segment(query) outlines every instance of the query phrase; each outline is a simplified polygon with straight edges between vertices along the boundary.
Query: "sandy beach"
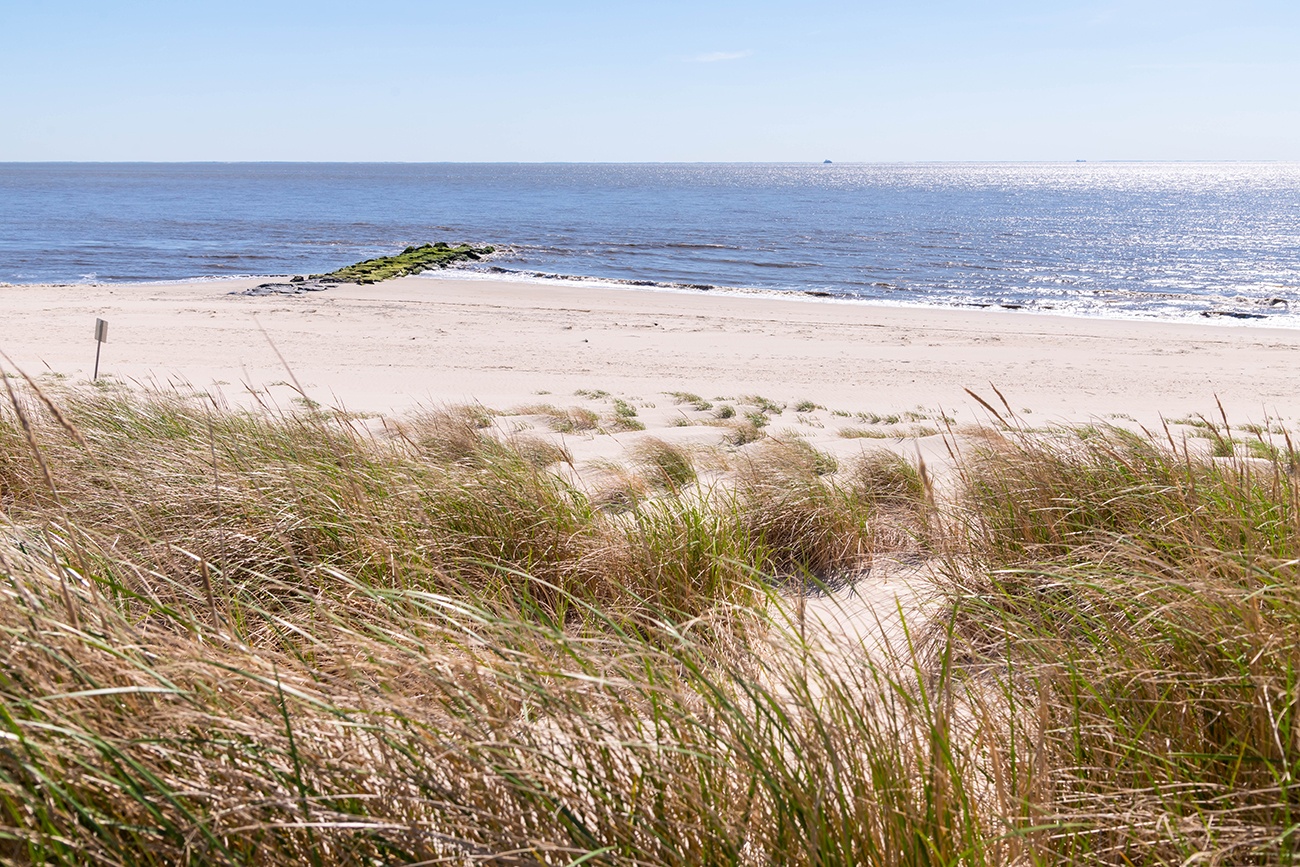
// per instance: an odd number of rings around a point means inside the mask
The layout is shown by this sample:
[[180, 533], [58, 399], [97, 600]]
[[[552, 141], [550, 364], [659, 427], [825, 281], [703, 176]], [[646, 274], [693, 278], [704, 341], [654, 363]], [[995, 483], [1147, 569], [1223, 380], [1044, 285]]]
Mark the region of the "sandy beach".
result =
[[[1065, 719], [1101, 694], [1103, 711], [1063, 728], [1052, 754], [1063, 768], [1076, 767], [1074, 745], [1089, 736], [1108, 754], [1150, 719], [1154, 688], [1187, 682], [1157, 736], [1189, 756], [1208, 740], [1185, 720], [1232, 708], [1258, 740], [1213, 747], [1215, 755], [1263, 754], [1280, 741], [1249, 689], [1285, 697], [1293, 687], [1294, 619], [1261, 622], [1259, 576], [1276, 574], [1277, 610], [1292, 611], [1296, 491], [1282, 429], [1298, 429], [1300, 404], [1293, 371], [1300, 330], [1073, 318], [994, 309], [912, 309], [729, 292], [676, 292], [434, 276], [291, 295], [242, 295], [261, 281], [0, 287], [0, 350], [72, 409], [72, 424], [108, 447], [91, 456], [46, 412], [34, 414], [59, 511], [38, 512], [47, 484], [38, 472], [4, 479], [18, 525], [77, 526], [127, 564], [133, 542], [126, 515], [141, 523], [139, 557], [178, 551], [148, 573], [178, 591], [185, 628], [115, 626], [121, 644], [144, 647], [165, 671], [209, 671], [190, 703], [221, 693], [236, 667], [277, 665], [242, 688], [238, 720], [207, 711], [204, 725], [229, 726], [260, 752], [289, 724], [283, 691], [256, 709], [258, 689], [310, 658], [295, 689], [320, 690], [317, 667], [347, 671], [364, 647], [367, 671], [338, 681], [367, 684], [378, 670], [400, 687], [331, 701], [380, 708], [371, 729], [432, 712], [440, 725], [464, 711], [463, 684], [497, 682], [476, 676], [429, 684], [424, 672], [459, 671], [442, 655], [414, 656], [364, 632], [312, 633], [361, 611], [387, 611], [394, 584], [456, 568], [451, 610], [515, 592], [519, 611], [533, 611], [558, 586], [613, 593], [605, 607], [656, 597], [763, 612], [770, 641], [723, 646], [740, 661], [765, 660], [762, 677], [743, 669], [721, 692], [689, 685], [689, 720], [665, 731], [741, 732], [747, 746], [705, 743], [710, 768], [731, 767], [737, 756], [782, 756], [793, 732], [836, 731], [835, 752], [871, 760], [898, 752], [897, 731], [919, 733], [924, 751], [989, 699], [987, 690], [947, 711], [954, 719], [890, 718], [881, 746], [863, 748], [861, 715], [895, 671], [931, 664], [894, 656], [971, 609], [998, 613], [1003, 605], [1049, 607], [962, 625], [985, 648], [988, 634], [1008, 634], [1008, 655], [1036, 647], [1080, 646], [1087, 676], [1063, 675], [1057, 657], [1007, 656], [1008, 685], [1051, 674], [1065, 697], [1040, 711], [1027, 692], [1021, 732], [1053, 713]], [[546, 673], [489, 723], [562, 770], [577, 744], [606, 744], [609, 728], [556, 741], [548, 732], [591, 718], [589, 673], [561, 688], [550, 649], [512, 670]], [[257, 634], [305, 636], [312, 654], [282, 654], [242, 638], [214, 662], [213, 630], [247, 617], [223, 614], [228, 588], [250, 586], [260, 613], [269, 575], [288, 551], [297, 569], [269, 595], [313, 594], [297, 622], [279, 615]], [[108, 618], [97, 584], [62, 592], [52, 574], [8, 596], [11, 633], [33, 620], [16, 605], [42, 591], [41, 612], [73, 611], [45, 634], [80, 637], [89, 612]], [[109, 387], [156, 388], [233, 405], [290, 409], [291, 421], [206, 413], [206, 400], [110, 401], [89, 388], [96, 318], [109, 322], [100, 370]], [[745, 708], [728, 694], [753, 695], [757, 683], [794, 723], [768, 734], [768, 724], [696, 725], [696, 707]], [[42, 654], [59, 668], [22, 675], [39, 697], [68, 698], [64, 658], [100, 664], [103, 642]], [[1094, 422], [1155, 431], [1154, 451], [1139, 436], [1039, 436], [1050, 425]], [[637, 655], [627, 630], [613, 646], [582, 637], [584, 673]], [[453, 749], [382, 765], [381, 784], [425, 778]], [[999, 723], [959, 747], [966, 769], [986, 760], [986, 738], [1010, 756], [1012, 734]], [[997, 386], [1027, 437], [996, 438], [975, 392], [1002, 411]], [[172, 752], [199, 768], [212, 754], [192, 750], [191, 716], [146, 728], [183, 733]], [[1280, 648], [1246, 671], [1235, 656], [1213, 668], [1203, 647]], [[622, 743], [640, 743], [642, 703], [613, 711]], [[492, 619], [477, 613], [425, 647], [450, 648]], [[431, 626], [423, 613], [376, 634], [425, 636]], [[1098, 610], [1113, 612], [1114, 631], [1068, 630]], [[744, 596], [755, 573], [785, 582], [777, 595]], [[1065, 541], [1078, 566], [1028, 559]], [[538, 695], [559, 696], [538, 723], [518, 724]], [[1101, 794], [1108, 810], [1132, 788], [1126, 773]], [[673, 636], [712, 634], [710, 609]], [[370, 601], [352, 575], [380, 575], [383, 592]], [[304, 702], [292, 730], [323, 731], [337, 722], [314, 723]], [[1220, 402], [1234, 429], [1230, 438], [1196, 416], [1217, 417]], [[1279, 772], [1269, 765], [1254, 778], [1266, 802]], [[663, 772], [672, 782], [708, 776], [673, 762]], [[322, 755], [321, 769], [366, 752], [350, 749]], [[1155, 619], [1172, 624], [1174, 638], [1147, 637]], [[1245, 832], [1262, 839], [1277, 823], [1266, 816]], [[890, 779], [863, 765], [844, 779]], [[465, 779], [490, 778], [497, 766], [469, 767]], [[513, 620], [501, 636], [541, 634]], [[0, 557], [28, 557], [25, 536]], [[1155, 779], [1170, 767], [1156, 749], [1151, 772]], [[114, 703], [118, 729], [138, 724]], [[1162, 418], [1181, 447], [1166, 452]], [[826, 743], [791, 750], [803, 762]], [[372, 771], [369, 756], [342, 787]], [[319, 403], [351, 414], [300, 412]], [[242, 777], [230, 802], [248, 798]], [[103, 508], [108, 488], [124, 503]], [[989, 808], [1011, 816], [1019, 801]], [[622, 684], [654, 667], [618, 674]], [[13, 454], [25, 448], [9, 425]]]
[[779, 403], [813, 402], [830, 410], [885, 414], [941, 407], [965, 422], [985, 415], [964, 389], [991, 396], [990, 382], [1036, 421], [1080, 421], [1124, 413], [1143, 423], [1215, 410], [1216, 394], [1233, 417], [1261, 421], [1266, 414], [1292, 421], [1300, 414], [1300, 396], [1293, 381], [1300, 331], [1256, 327], [1083, 319], [1000, 310], [908, 309], [800, 298], [652, 291], [576, 285], [418, 277], [293, 296], [253, 297], [237, 294], [260, 280], [157, 284], [0, 287], [0, 348], [28, 373], [88, 379], [94, 362], [94, 319], [110, 322], [100, 373], [120, 380], [214, 388], [238, 402], [252, 389], [290, 400], [285, 363], [313, 400], [363, 411], [397, 414], [413, 406], [474, 401], [503, 408], [540, 399], [563, 404], [578, 390], [603, 391], [671, 410], [664, 392], [692, 392], [710, 398], [757, 394]]

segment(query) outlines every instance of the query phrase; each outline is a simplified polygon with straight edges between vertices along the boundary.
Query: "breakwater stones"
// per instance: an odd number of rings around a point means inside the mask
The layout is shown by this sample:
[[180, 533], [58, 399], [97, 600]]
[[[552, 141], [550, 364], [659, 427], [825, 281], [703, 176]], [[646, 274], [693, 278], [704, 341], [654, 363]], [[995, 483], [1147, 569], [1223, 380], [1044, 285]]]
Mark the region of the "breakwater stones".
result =
[[[1240, 304], [1266, 308], [1286, 312], [1289, 308], [1290, 302], [1286, 299], [1278, 297], [1262, 298], [1251, 298], [1238, 296], [1232, 300]], [[1201, 317], [1212, 318], [1258, 319], [1267, 319], [1266, 315], [1260, 313], [1244, 312], [1239, 310], [1217, 309], [1213, 309], [1200, 312]]]
[[287, 295], [294, 295], [309, 292], [323, 291], [332, 285], [336, 285], [338, 281], [325, 281], [312, 278], [295, 277], [286, 282], [267, 282], [247, 289], [234, 291], [228, 294], [251, 296]]
[[267, 282], [245, 290], [232, 293], [253, 296], [280, 295], [294, 295], [309, 292], [322, 291], [340, 283], [371, 284], [398, 277], [416, 274], [434, 268], [443, 268], [458, 262], [479, 260], [495, 251], [491, 246], [478, 248], [468, 245], [451, 246], [443, 242], [408, 247], [399, 254], [366, 260], [326, 274], [292, 277], [287, 281]]

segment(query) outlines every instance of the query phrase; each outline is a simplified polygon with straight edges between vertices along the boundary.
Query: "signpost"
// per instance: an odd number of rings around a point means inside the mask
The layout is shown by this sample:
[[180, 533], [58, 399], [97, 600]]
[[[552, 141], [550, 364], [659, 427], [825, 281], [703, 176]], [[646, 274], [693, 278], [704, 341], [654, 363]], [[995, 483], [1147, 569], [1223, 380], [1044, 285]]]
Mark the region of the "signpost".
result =
[[97, 344], [94, 373], [91, 381], [97, 381], [100, 358], [100, 353], [102, 346], [107, 340], [107, 336], [108, 324], [105, 320], [97, 318], [95, 328], [95, 337]]

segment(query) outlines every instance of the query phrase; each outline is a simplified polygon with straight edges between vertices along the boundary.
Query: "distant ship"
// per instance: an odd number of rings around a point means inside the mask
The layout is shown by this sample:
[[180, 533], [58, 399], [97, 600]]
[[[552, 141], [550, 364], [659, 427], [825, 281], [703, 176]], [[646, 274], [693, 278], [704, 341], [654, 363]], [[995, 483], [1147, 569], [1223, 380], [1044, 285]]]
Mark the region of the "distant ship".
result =
[[833, 162], [829, 159], [825, 159], [823, 162], [824, 165], [829, 165]]

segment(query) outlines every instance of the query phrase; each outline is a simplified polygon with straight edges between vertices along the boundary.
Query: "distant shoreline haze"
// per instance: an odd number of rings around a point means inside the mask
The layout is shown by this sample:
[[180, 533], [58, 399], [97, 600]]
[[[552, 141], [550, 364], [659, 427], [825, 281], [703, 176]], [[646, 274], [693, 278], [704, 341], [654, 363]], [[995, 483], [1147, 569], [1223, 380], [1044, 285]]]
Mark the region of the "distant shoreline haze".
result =
[[0, 282], [128, 282], [321, 272], [425, 242], [493, 244], [503, 251], [475, 270], [546, 281], [560, 275], [654, 286], [745, 288], [906, 304], [1000, 306], [1070, 314], [1300, 324], [1300, 164], [1270, 162], [1109, 162], [1079, 159], [1054, 163], [823, 163], [821, 154], [810, 163], [45, 163], [0, 163]]

